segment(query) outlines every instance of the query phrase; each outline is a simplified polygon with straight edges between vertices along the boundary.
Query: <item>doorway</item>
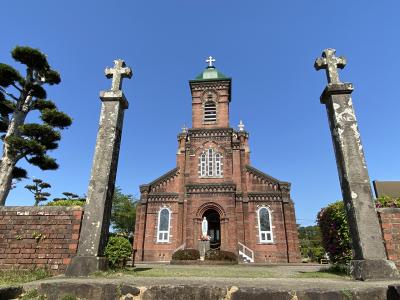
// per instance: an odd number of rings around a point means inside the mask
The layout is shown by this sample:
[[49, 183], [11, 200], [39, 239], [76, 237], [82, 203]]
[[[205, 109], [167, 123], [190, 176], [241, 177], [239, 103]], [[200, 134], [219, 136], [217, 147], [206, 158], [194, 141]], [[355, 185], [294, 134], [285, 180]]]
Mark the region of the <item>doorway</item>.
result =
[[206, 218], [208, 222], [208, 234], [210, 237], [210, 248], [212, 249], [216, 249], [220, 248], [221, 244], [221, 240], [220, 221], [220, 216], [218, 212], [213, 209], [209, 209], [204, 212], [203, 217], [207, 217]]

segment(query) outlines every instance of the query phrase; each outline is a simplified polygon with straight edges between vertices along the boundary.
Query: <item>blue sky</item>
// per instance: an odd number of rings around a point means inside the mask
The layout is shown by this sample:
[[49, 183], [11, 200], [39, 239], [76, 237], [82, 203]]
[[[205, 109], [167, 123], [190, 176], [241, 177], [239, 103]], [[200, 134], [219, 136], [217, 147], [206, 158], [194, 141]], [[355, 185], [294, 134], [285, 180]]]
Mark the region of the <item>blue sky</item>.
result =
[[[39, 168], [26, 166], [31, 177], [40, 178], [52, 184], [52, 197], [59, 197], [64, 190], [84, 195], [87, 191], [100, 111], [99, 90], [109, 89], [110, 81], [105, 78], [103, 71], [116, 58], [123, 58], [133, 70], [133, 78], [124, 82], [124, 92], [131, 105], [126, 112], [120, 156], [117, 183], [125, 193], [139, 195], [138, 186], [152, 180], [175, 166], [176, 136], [183, 124], [191, 124], [191, 100], [188, 82], [204, 69], [206, 56], [212, 55], [217, 59], [216, 66], [223, 73], [233, 78], [230, 118], [231, 126], [236, 126], [241, 118], [249, 131], [253, 165], [274, 177], [292, 182], [292, 197], [295, 201], [298, 223], [305, 225], [313, 224], [318, 211], [329, 203], [341, 198], [337, 172], [325, 108], [318, 99], [326, 83], [325, 73], [314, 71], [313, 62], [326, 47], [337, 48], [337, 54], [346, 56], [348, 64], [340, 73], [342, 81], [354, 82], [353, 101], [357, 115], [371, 180], [397, 180], [400, 164], [399, 145], [399, 81], [400, 57], [396, 55], [399, 47], [400, 7], [397, 1], [226, 1], [29, 1], [14, 0], [2, 3], [0, 61], [17, 66], [11, 59], [9, 52], [15, 45], [28, 45], [40, 49], [47, 54], [50, 64], [62, 74], [62, 84], [47, 89], [49, 98], [54, 99], [60, 108], [72, 116], [75, 122], [63, 135], [59, 149], [52, 153], [60, 165], [59, 170], [42, 172]], [[23, 188], [30, 181], [22, 181], [9, 195], [6, 205], [32, 205], [33, 195]]]

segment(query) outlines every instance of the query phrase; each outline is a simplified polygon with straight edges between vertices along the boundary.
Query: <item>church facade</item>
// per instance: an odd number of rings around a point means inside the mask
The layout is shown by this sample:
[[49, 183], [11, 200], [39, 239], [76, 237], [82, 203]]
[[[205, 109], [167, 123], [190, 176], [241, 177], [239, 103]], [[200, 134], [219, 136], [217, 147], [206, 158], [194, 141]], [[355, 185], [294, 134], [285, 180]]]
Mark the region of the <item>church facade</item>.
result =
[[229, 126], [229, 107], [231, 100], [231, 79], [222, 74], [212, 65], [213, 61], [210, 56], [208, 67], [194, 80], [189, 81], [192, 98], [192, 128], [188, 129], [184, 128], [178, 136], [178, 146], [176, 167], [150, 183], [140, 186], [140, 199], [137, 209], [134, 244], [136, 261], [170, 261], [174, 250], [186, 248], [197, 248], [202, 235], [202, 219], [206, 217], [211, 247], [236, 253], [242, 259], [248, 262], [259, 262], [276, 263], [299, 262], [300, 258], [299, 246], [295, 215], [294, 204], [290, 196], [290, 183], [279, 180], [251, 166], [248, 140], [249, 136], [241, 122], [237, 131]]

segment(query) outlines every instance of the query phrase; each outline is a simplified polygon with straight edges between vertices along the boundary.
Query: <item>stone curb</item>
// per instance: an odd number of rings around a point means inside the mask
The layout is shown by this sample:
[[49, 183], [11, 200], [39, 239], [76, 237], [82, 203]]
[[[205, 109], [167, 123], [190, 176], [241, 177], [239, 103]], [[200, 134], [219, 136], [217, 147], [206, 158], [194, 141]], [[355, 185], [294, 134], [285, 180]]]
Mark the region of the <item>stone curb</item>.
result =
[[371, 299], [378, 300], [396, 300], [400, 299], [400, 285], [393, 285], [380, 287], [352, 289], [339, 289], [332, 290], [315, 288], [297, 291], [295, 288], [292, 290], [280, 290], [276, 289], [226, 286], [192, 285], [157, 285], [144, 287], [126, 284], [108, 283], [84, 283], [62, 282], [49, 282], [45, 283], [41, 283], [38, 289], [39, 293], [47, 296], [49, 300], [56, 300], [61, 299], [66, 295], [79, 297], [79, 299], [113, 300], [113, 299], [128, 300], [148, 300], [152, 299], [163, 300], [168, 300], [172, 299], [177, 300], [208, 300], [246, 300], [250, 299], [259, 300], [263, 299], [290, 300], [309, 300], [313, 299], [334, 300], [347, 300], [352, 299], [367, 300]]

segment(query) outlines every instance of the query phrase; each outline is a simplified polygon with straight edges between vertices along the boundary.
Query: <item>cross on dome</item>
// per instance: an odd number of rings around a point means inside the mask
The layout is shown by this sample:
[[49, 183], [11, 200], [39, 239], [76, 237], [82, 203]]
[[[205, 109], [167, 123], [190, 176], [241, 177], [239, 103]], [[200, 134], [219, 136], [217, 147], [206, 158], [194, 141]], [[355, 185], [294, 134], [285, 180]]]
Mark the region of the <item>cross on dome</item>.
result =
[[213, 62], [217, 61], [211, 56], [210, 55], [206, 61], [208, 64], [209, 69], [210, 67], [214, 67], [213, 64]]

